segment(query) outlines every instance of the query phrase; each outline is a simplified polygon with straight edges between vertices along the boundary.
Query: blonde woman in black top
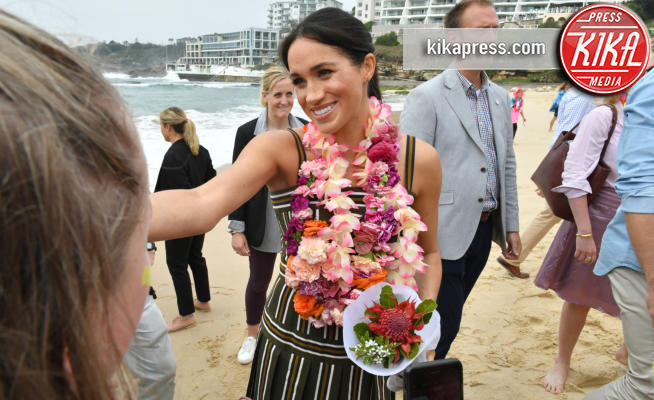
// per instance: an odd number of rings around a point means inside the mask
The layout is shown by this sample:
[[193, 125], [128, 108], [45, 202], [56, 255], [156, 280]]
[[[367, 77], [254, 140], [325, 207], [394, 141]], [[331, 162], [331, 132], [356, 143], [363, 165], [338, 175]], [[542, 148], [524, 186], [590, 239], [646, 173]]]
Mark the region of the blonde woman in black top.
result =
[[[183, 110], [177, 107], [171, 107], [160, 113], [161, 132], [166, 141], [172, 143], [164, 157], [155, 188], [155, 192], [173, 189], [191, 189], [201, 185], [216, 175], [209, 153], [199, 142], [193, 121], [189, 120]], [[179, 314], [168, 326], [169, 332], [174, 332], [193, 325], [197, 322], [194, 313], [196, 309], [203, 311], [210, 311], [210, 296], [208, 274], [206, 262], [202, 254], [204, 234], [165, 241], [166, 260], [173, 282], [176, 294]], [[187, 269], [190, 266], [194, 279], [197, 300], [193, 300], [190, 278]]]
[[[250, 364], [254, 355], [257, 333], [264, 306], [267, 290], [271, 279], [277, 253], [281, 251], [280, 232], [268, 190], [264, 185], [251, 199], [229, 215], [229, 231], [232, 235], [232, 247], [237, 254], [249, 257], [250, 274], [245, 294], [247, 335], [237, 355], [237, 361], [242, 364]], [[270, 130], [282, 130], [301, 127], [309, 122], [290, 114], [294, 101], [294, 88], [286, 69], [280, 66], [272, 66], [266, 70], [261, 82], [261, 103], [264, 108], [258, 117], [240, 126], [237, 131], [233, 152], [234, 163], [243, 149], [255, 136]]]

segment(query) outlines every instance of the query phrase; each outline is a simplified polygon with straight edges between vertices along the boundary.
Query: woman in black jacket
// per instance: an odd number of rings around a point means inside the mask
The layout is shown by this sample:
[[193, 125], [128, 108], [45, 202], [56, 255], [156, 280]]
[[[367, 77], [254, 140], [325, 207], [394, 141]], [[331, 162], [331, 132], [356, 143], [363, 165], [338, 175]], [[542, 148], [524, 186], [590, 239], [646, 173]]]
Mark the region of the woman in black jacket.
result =
[[[171, 107], [160, 113], [161, 132], [166, 141], [172, 143], [164, 157], [155, 188], [155, 192], [173, 189], [186, 189], [198, 187], [216, 175], [209, 153], [199, 142], [194, 123], [188, 119], [184, 111], [177, 107]], [[170, 333], [193, 325], [197, 322], [194, 315], [195, 309], [210, 311], [210, 297], [208, 275], [206, 262], [202, 254], [204, 234], [190, 237], [165, 241], [166, 253], [166, 260], [173, 282], [176, 294], [179, 314], [167, 327]], [[187, 269], [190, 266], [194, 279], [197, 300], [193, 300], [190, 278]]]
[[[256, 345], [256, 337], [265, 301], [267, 289], [273, 272], [276, 255], [281, 249], [280, 240], [281, 236], [267, 188], [264, 186], [258, 193], [229, 216], [229, 231], [232, 235], [232, 248], [240, 255], [249, 257], [250, 275], [245, 294], [246, 319], [248, 334], [238, 353], [238, 362], [245, 365], [252, 361]], [[259, 117], [239, 127], [236, 135], [233, 153], [233, 161], [235, 161], [245, 146], [258, 134], [273, 130], [282, 130], [299, 127], [308, 122], [290, 115], [294, 100], [294, 92], [293, 85], [286, 70], [279, 66], [273, 66], [266, 71], [261, 81], [261, 103], [265, 108]]]

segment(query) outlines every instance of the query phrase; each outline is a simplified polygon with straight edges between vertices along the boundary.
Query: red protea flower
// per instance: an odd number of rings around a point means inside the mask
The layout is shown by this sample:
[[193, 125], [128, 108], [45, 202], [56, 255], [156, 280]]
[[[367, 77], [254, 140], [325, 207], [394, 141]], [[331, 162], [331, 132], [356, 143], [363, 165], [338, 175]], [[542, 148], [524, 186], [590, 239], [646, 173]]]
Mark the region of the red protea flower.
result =
[[[400, 343], [399, 348], [395, 348], [396, 353], [394, 362], [398, 361], [401, 355], [400, 348], [406, 357], [411, 353], [412, 343], [422, 343], [422, 338], [414, 333], [416, 329], [419, 330], [424, 326], [423, 318], [423, 313], [416, 313], [415, 301], [407, 300], [398, 304], [397, 299], [393, 296], [389, 296], [393, 306], [389, 308], [376, 303], [371, 307], [367, 309], [366, 314], [370, 317], [371, 322], [367, 324], [371, 331], [379, 336], [387, 337], [391, 342]], [[392, 305], [383, 301], [387, 305]]]

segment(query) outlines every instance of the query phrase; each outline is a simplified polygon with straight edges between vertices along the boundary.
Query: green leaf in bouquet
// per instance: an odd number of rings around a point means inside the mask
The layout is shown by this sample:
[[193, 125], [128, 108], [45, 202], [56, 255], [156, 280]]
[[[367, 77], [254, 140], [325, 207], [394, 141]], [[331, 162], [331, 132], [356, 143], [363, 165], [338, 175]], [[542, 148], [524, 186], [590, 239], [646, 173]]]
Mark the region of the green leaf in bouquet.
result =
[[387, 309], [393, 308], [397, 303], [397, 299], [393, 293], [392, 288], [392, 287], [387, 285], [382, 288], [380, 295], [380, 305]]
[[423, 301], [416, 307], [416, 313], [423, 313], [425, 314], [433, 312], [437, 307], [437, 305], [435, 301], [431, 299], [427, 299]]
[[371, 331], [367, 324], [365, 322], [361, 322], [355, 325], [354, 325], [353, 329], [358, 339], [363, 342], [364, 341], [370, 337]]
[[364, 315], [371, 316], [369, 317], [379, 318], [379, 314], [376, 313], [368, 310], [367, 309], [364, 313]]
[[422, 321], [423, 321], [425, 325], [429, 323], [430, 320], [433, 315], [433, 313], [431, 312], [426, 314], [422, 317]]
[[362, 257], [363, 257], [372, 261], [375, 261], [375, 256], [371, 250], [370, 252], [363, 254], [358, 255]]
[[411, 350], [407, 358], [409, 359], [413, 359], [414, 358], [418, 355], [419, 349], [419, 343], [413, 343], [411, 346]]

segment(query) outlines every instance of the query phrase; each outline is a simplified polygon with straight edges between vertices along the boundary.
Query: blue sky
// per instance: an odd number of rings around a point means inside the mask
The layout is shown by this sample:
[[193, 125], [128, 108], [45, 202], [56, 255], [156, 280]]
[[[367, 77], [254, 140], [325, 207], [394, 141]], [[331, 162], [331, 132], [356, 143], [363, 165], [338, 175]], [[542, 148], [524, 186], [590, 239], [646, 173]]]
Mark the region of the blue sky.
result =
[[[134, 41], [137, 37], [140, 42], [165, 43], [168, 38], [176, 38], [188, 36], [196, 36], [207, 33], [236, 31], [248, 27], [266, 27], [268, 6], [272, 0], [107, 0], [0, 0], [0, 8], [17, 15], [56, 35], [65, 34], [74, 34], [102, 41]], [[354, 0], [342, 0], [344, 10], [350, 10], [354, 4]]]

